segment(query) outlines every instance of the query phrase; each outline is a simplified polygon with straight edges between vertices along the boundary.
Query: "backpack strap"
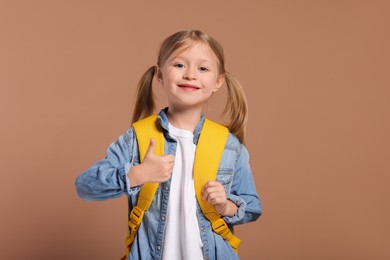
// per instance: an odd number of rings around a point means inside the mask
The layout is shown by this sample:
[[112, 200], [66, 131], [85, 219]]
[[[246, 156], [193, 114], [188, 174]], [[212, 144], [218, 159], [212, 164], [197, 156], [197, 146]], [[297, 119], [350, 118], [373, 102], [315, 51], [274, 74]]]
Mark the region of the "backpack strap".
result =
[[208, 180], [215, 180], [224, 149], [229, 133], [227, 128], [221, 125], [206, 119], [201, 132], [197, 146], [194, 164], [194, 181], [196, 196], [203, 213], [210, 222], [213, 230], [224, 238], [232, 247], [237, 254], [238, 248], [241, 240], [232, 233], [227, 224], [215, 210], [214, 206], [213, 206], [202, 199], [202, 189]]
[[[155, 150], [155, 154], [160, 156], [164, 156], [164, 138], [159, 123], [158, 125], [157, 115], [153, 115], [133, 124], [136, 135], [140, 157], [140, 161], [142, 162], [148, 149], [150, 143], [150, 139], [153, 138], [156, 144]], [[128, 227], [128, 235], [126, 239], [126, 247], [127, 245], [126, 255], [121, 259], [127, 259], [128, 256], [135, 237], [144, 215], [144, 212], [148, 210], [150, 206], [155, 194], [158, 187], [159, 183], [144, 183], [138, 195], [138, 199], [137, 204], [131, 211], [129, 215]]]
[[[229, 133], [227, 128], [209, 120], [205, 119], [199, 139], [196, 150], [194, 165], [194, 183], [196, 196], [203, 213], [210, 222], [213, 230], [224, 238], [232, 247], [236, 253], [241, 240], [233, 234], [226, 223], [216, 211], [214, 207], [202, 199], [202, 189], [208, 180], [215, 180], [220, 162]], [[143, 161], [146, 152], [149, 146], [150, 138], [153, 138], [156, 142], [155, 154], [160, 156], [164, 155], [164, 137], [156, 115], [152, 115], [133, 124], [137, 139], [141, 162]], [[148, 210], [158, 187], [159, 183], [144, 183], [139, 193], [137, 204], [131, 211], [129, 215], [128, 227], [128, 235], [126, 239], [127, 250], [126, 255], [122, 259], [127, 259], [133, 242], [146, 210]]]

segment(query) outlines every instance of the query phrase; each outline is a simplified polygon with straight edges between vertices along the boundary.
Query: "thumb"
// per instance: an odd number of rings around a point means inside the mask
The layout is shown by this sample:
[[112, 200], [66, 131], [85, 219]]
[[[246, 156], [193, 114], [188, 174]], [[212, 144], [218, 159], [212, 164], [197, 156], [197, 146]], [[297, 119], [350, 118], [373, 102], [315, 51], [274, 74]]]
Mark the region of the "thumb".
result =
[[154, 139], [152, 138], [150, 138], [150, 143], [145, 155], [146, 156], [154, 155], [154, 152], [156, 144]]

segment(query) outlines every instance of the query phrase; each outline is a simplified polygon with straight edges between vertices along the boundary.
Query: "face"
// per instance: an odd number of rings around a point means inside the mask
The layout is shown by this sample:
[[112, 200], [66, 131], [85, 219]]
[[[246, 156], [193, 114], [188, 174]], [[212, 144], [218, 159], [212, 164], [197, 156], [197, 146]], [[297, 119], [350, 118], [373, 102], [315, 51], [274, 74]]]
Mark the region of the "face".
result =
[[206, 101], [211, 97], [212, 93], [218, 91], [223, 84], [224, 80], [223, 76], [220, 76], [218, 72], [218, 64], [215, 55], [207, 45], [203, 43], [192, 43], [188, 48], [180, 48], [171, 54], [171, 55], [166, 62], [161, 68], [158, 68], [158, 75], [167, 95], [168, 100], [168, 104], [170, 108], [184, 109], [193, 108], [201, 109]]

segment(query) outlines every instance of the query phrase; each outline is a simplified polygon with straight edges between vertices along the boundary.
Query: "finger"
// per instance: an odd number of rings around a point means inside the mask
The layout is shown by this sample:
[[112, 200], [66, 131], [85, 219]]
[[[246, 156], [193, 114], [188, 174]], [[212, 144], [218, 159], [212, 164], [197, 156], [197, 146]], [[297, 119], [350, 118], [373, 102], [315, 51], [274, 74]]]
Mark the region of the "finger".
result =
[[168, 167], [168, 171], [170, 174], [173, 170], [174, 166], [173, 162], [172, 164], [169, 164]]
[[154, 152], [156, 144], [154, 139], [152, 138], [150, 138], [150, 143], [145, 155], [145, 156], [150, 155], [154, 155]]
[[215, 193], [211, 193], [213, 194], [209, 194], [209, 196], [207, 198], [207, 202], [211, 204], [211, 205], [215, 205], [220, 203], [225, 199], [220, 195], [222, 194]]
[[205, 191], [209, 186], [210, 188], [210, 183], [213, 181], [207, 181], [204, 185], [202, 189], [202, 192], [206, 192]]
[[216, 181], [211, 180], [207, 182], [207, 185], [210, 187], [216, 187], [221, 185], [222, 184]]
[[223, 198], [215, 197], [211, 197], [208, 199], [208, 203], [212, 205], [216, 205], [220, 203], [221, 203], [222, 199]]
[[165, 172], [167, 173], [163, 176], [162, 181], [164, 182], [168, 180], [170, 177], [171, 179], [171, 171], [167, 171], [169, 172]]
[[165, 154], [164, 158], [166, 162], [170, 163], [174, 163], [175, 159], [175, 156], [174, 156], [170, 154], [166, 155]]
[[205, 185], [204, 185], [202, 189], [202, 193], [203, 193], [207, 190], [206, 189], [213, 187], [218, 187], [219, 185], [223, 186], [218, 182], [214, 181], [209, 180], [211, 181], [207, 181]]
[[203, 200], [210, 200], [208, 199], [213, 198], [218, 195], [219, 191], [220, 190], [216, 187], [208, 187], [204, 189], [203, 196], [202, 195]]

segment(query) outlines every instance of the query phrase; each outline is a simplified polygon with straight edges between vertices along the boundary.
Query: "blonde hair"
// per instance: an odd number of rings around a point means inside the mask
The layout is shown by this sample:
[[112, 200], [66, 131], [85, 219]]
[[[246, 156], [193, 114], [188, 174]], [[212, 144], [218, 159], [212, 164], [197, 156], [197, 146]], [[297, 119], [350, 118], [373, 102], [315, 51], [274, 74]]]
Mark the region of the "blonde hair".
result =
[[[164, 40], [161, 45], [158, 56], [157, 64], [160, 68], [163, 66], [173, 52], [178, 49], [189, 45], [193, 42], [201, 42], [209, 46], [217, 58], [218, 64], [218, 74], [224, 76], [227, 87], [227, 102], [224, 110], [224, 114], [227, 114], [229, 119], [226, 126], [228, 127], [229, 131], [236, 135], [241, 142], [245, 144], [245, 130], [247, 121], [248, 113], [247, 103], [244, 91], [238, 80], [231, 74], [225, 70], [225, 61], [222, 47], [219, 42], [209, 35], [202, 31], [198, 30], [187, 30], [175, 33]], [[156, 72], [156, 67], [152, 66], [144, 73], [137, 86], [136, 100], [133, 115], [132, 122], [135, 122], [148, 116], [154, 113], [155, 107], [154, 95], [152, 85], [154, 76]]]

